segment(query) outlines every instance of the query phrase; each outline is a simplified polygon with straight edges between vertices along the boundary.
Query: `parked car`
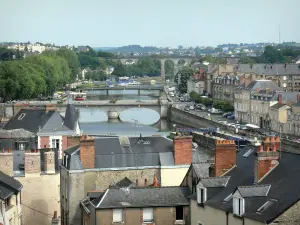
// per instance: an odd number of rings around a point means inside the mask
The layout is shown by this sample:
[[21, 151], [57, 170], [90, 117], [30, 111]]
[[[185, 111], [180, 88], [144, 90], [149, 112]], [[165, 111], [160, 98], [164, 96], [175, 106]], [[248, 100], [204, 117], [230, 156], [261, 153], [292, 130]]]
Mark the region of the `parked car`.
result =
[[192, 105], [188, 108], [191, 110], [194, 110], [195, 109], [194, 105]]
[[228, 113], [224, 113], [223, 116], [223, 117], [227, 118], [229, 116], [234, 114], [231, 112], [226, 112]]
[[184, 110], [187, 111], [191, 110], [190, 109], [190, 107], [189, 106], [185, 106]]
[[233, 115], [229, 115], [231, 116], [226, 117], [231, 120], [235, 120], [235, 116]]

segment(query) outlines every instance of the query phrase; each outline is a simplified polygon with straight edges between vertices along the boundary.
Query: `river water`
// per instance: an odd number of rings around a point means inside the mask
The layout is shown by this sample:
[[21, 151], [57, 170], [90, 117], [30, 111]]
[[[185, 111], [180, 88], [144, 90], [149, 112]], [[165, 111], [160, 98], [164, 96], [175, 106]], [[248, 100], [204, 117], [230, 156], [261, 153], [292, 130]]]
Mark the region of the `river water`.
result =
[[[151, 136], [156, 134], [165, 135], [169, 134], [173, 128], [173, 124], [164, 119], [161, 119], [158, 113], [152, 110], [144, 108], [131, 108], [119, 113], [121, 120], [108, 120], [107, 114], [99, 109], [85, 108], [80, 110], [80, 123], [81, 129], [84, 134], [95, 135], [138, 136], [141, 134], [144, 136]], [[110, 90], [108, 96], [106, 91], [89, 91], [87, 94], [87, 100], [106, 100], [110, 99], [127, 100], [149, 100], [158, 99], [160, 95], [159, 91], [141, 90], [139, 96], [137, 90]]]

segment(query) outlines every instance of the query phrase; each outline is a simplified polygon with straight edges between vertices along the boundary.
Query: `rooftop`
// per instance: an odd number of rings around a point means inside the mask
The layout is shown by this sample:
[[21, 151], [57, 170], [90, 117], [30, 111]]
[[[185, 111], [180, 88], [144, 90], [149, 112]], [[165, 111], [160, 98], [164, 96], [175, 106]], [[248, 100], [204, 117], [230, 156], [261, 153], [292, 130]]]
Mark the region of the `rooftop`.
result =
[[9, 197], [14, 194], [19, 193], [22, 188], [23, 187], [21, 183], [13, 178], [4, 173], [0, 171], [0, 199], [3, 200], [7, 199]]

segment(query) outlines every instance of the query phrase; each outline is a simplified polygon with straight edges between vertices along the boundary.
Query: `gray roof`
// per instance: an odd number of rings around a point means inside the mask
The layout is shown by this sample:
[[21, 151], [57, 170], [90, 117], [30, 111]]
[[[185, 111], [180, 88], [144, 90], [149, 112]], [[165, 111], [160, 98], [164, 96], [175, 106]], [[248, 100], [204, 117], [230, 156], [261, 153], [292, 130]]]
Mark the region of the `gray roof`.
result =
[[194, 163], [193, 162], [192, 167], [196, 174], [198, 178], [207, 177], [209, 177], [209, 171], [210, 163]]
[[35, 134], [31, 132], [21, 128], [22, 129], [16, 129], [10, 130], [0, 129], [0, 138], [6, 139], [25, 138], [30, 138], [35, 137]]
[[299, 94], [299, 92], [280, 92], [278, 93], [277, 93], [273, 96], [271, 100], [276, 101], [278, 100], [278, 96], [280, 93], [282, 97], [282, 101], [286, 101], [297, 102], [297, 94]]
[[219, 187], [226, 187], [227, 184], [230, 178], [231, 177], [209, 177], [207, 178], [201, 178], [201, 181], [200, 181], [204, 187], [208, 188]]
[[271, 185], [255, 185], [251, 186], [241, 186], [237, 187], [237, 189], [242, 197], [246, 198], [249, 197], [262, 197], [267, 196], [269, 191], [271, 187]]
[[282, 89], [274, 82], [270, 80], [254, 80], [256, 81], [252, 81], [245, 89], [253, 91], [260, 90], [264, 90], [268, 89], [274, 91], [282, 91]]
[[174, 160], [173, 153], [171, 152], [161, 152], [159, 153], [160, 165], [163, 166], [174, 166]]
[[9, 197], [14, 194], [17, 194], [22, 188], [23, 187], [21, 183], [12, 177], [11, 177], [4, 173], [0, 171], [0, 199], [3, 200], [7, 199]]
[[70, 130], [74, 130], [76, 127], [76, 123], [78, 119], [79, 115], [79, 111], [74, 108], [76, 107], [72, 104], [68, 104], [67, 107], [65, 115], [64, 124], [64, 126], [70, 129]]
[[189, 187], [132, 187], [134, 188], [122, 189], [108, 189], [104, 195], [100, 197], [102, 199], [96, 199], [92, 202], [96, 205], [96, 208], [100, 208], [104, 209], [107, 208], [111, 208], [148, 207], [185, 206], [189, 205], [189, 201], [188, 197], [190, 194]]
[[271, 106], [270, 108], [273, 109], [278, 109], [283, 108], [281, 107], [288, 105], [286, 104], [276, 103], [276, 104]]
[[239, 64], [238, 67], [237, 71], [243, 73], [255, 73], [261, 75], [270, 75], [274, 76], [279, 75], [300, 75], [300, 69], [297, 64], [287, 64], [285, 69], [285, 64], [274, 64], [270, 65], [266, 64], [253, 64], [251, 69], [251, 65], [249, 64]]

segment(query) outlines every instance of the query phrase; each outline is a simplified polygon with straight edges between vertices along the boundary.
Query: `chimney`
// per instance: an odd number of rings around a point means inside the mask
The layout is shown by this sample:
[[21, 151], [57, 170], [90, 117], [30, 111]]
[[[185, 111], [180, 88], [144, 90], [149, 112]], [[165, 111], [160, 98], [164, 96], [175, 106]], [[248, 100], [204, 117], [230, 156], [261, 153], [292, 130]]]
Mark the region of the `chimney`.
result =
[[44, 168], [46, 173], [49, 174], [55, 174], [55, 154], [53, 150], [52, 149], [48, 152], [46, 152], [44, 153], [45, 161], [44, 159], [45, 163]]
[[232, 140], [217, 140], [216, 142], [215, 155], [215, 176], [221, 176], [230, 169], [236, 165], [236, 145], [234, 141]]
[[40, 152], [35, 149], [34, 150], [32, 153], [29, 149], [29, 151], [25, 151], [25, 157], [24, 164], [25, 170], [25, 175], [28, 174], [40, 174], [41, 172], [41, 161]]
[[147, 186], [147, 179], [145, 179], [144, 182], [144, 186]]
[[278, 103], [281, 104], [282, 104], [282, 94], [278, 94]]
[[191, 164], [192, 162], [192, 136], [175, 136], [173, 140], [174, 153], [175, 165], [184, 165]]
[[13, 154], [11, 150], [12, 149], [5, 150], [4, 147], [0, 153], [0, 171], [1, 171], [5, 173], [10, 176], [13, 176]]
[[57, 216], [57, 211], [54, 211], [54, 215], [51, 222], [51, 225], [60, 225], [60, 223], [61, 225], [60, 220]]
[[154, 187], [158, 187], [158, 185], [156, 175], [154, 175], [153, 181], [153, 185]]
[[[274, 169], [279, 163], [279, 152], [277, 152], [277, 146], [273, 144], [277, 143], [275, 142], [271, 143], [269, 138], [267, 139], [266, 137], [266, 143], [264, 142], [262, 146], [264, 147], [260, 147], [256, 153], [256, 157], [254, 169], [254, 183], [258, 183]], [[271, 141], [276, 141], [276, 139], [271, 139]], [[273, 145], [272, 149], [269, 147]]]
[[95, 145], [94, 138], [87, 135], [86, 136], [82, 136], [80, 140], [80, 158], [84, 169], [88, 169], [96, 167], [95, 166]]

